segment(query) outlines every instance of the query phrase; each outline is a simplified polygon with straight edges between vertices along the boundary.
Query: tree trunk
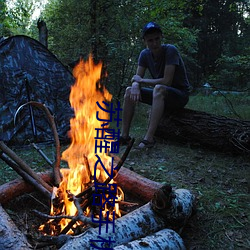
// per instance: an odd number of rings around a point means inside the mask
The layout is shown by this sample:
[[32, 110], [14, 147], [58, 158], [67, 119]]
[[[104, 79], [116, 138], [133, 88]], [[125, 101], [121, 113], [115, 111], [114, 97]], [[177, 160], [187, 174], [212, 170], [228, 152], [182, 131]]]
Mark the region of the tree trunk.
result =
[[208, 148], [214, 149], [225, 152], [246, 153], [250, 153], [250, 121], [246, 121], [214, 115], [203, 112], [186, 109], [184, 109], [176, 113], [164, 116], [161, 121], [158, 127], [155, 136], [168, 140], [173, 140], [186, 143], [190, 143], [192, 145], [200, 144]]
[[43, 44], [47, 49], [48, 45], [48, 30], [45, 22], [39, 18], [37, 22], [37, 27], [39, 30], [39, 42]]
[[27, 240], [22, 233], [18, 230], [16, 226], [5, 211], [0, 204], [0, 249], [11, 250], [25, 250], [32, 249]]

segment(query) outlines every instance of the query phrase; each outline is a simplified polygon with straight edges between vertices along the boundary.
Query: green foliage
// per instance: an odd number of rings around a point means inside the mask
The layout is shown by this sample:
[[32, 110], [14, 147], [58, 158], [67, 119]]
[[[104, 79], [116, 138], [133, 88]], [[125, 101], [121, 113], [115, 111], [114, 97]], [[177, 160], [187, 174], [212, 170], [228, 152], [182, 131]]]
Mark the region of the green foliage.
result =
[[15, 3], [14, 7], [8, 9], [8, 18], [11, 19], [11, 23], [9, 20], [10, 28], [11, 30], [14, 35], [17, 34], [29, 34], [29, 29], [31, 22], [31, 18], [32, 14], [34, 11], [34, 5], [32, 1], [28, 0], [16, 0]]
[[9, 23], [10, 19], [7, 14], [7, 10], [6, 1], [2, 0], [0, 2], [0, 36], [9, 36], [10, 34], [10, 25]]
[[210, 75], [208, 79], [208, 81], [215, 83], [217, 87], [220, 87], [227, 86], [227, 89], [234, 90], [246, 88], [250, 85], [250, 55], [237, 55], [235, 56], [230, 57], [226, 56], [223, 56], [216, 61], [217, 65], [215, 73]]
[[[141, 35], [141, 29], [145, 23], [152, 20], [156, 21], [162, 26], [164, 34], [166, 34], [165, 42], [170, 43], [174, 43], [182, 52], [185, 58], [189, 58], [187, 55], [194, 54], [196, 49], [196, 34], [193, 30], [183, 27], [182, 22], [185, 16], [182, 12], [185, 6], [181, 1], [174, 1], [171, 3], [164, 1], [143, 1], [143, 3], [136, 1], [120, 1], [110, 0], [106, 1], [84, 2], [80, 6], [76, 0], [67, 1], [63, 0], [61, 1], [52, 1], [47, 5], [43, 14], [49, 29], [49, 48], [66, 64], [78, 59], [81, 54], [87, 56], [91, 52], [96, 60], [102, 60], [104, 64], [104, 68], [108, 73], [108, 78], [104, 80], [110, 90], [115, 98], [120, 98], [124, 88], [130, 83], [130, 79], [135, 72], [139, 52], [144, 47]], [[172, 9], [178, 10], [178, 15], [173, 13]], [[190, 57], [190, 62], [192, 61], [192, 57]]]
[[[247, 21], [249, 14], [249, 1], [222, 0], [216, 1], [210, 0], [204, 1], [196, 0], [191, 3], [189, 7], [190, 14], [186, 20], [187, 27], [194, 27], [199, 30], [198, 41], [198, 62], [200, 66], [200, 70], [197, 71], [198, 77], [201, 80], [213, 74], [213, 78], [217, 65], [217, 61], [219, 58], [224, 56], [233, 57], [237, 55], [245, 56], [247, 49], [245, 48], [249, 48], [249, 24]], [[201, 12], [198, 11], [195, 5], [199, 6], [202, 5]], [[247, 83], [242, 83], [244, 87]], [[229, 71], [231, 70], [227, 69], [225, 70]]]
[[[217, 1], [211, 0], [173, 0], [169, 1], [159, 0], [148, 0], [142, 1], [122, 0], [118, 1], [114, 0], [85, 1], [69, 0], [50, 0], [40, 17], [46, 22], [49, 32], [49, 49], [66, 65], [77, 60], [81, 56], [85, 58], [92, 52], [95, 61], [103, 61], [103, 68], [108, 74], [108, 78], [102, 78], [103, 84], [106, 84], [115, 99], [120, 99], [126, 86], [130, 85], [130, 80], [135, 71], [139, 52], [144, 46], [141, 36], [141, 30], [144, 24], [150, 21], [155, 21], [162, 26], [164, 37], [164, 42], [175, 44], [180, 51], [186, 64], [189, 78], [194, 88], [205, 80], [211, 80], [214, 85], [230, 89], [237, 88], [245, 88], [249, 83], [249, 63], [243, 63], [249, 59], [248, 55], [250, 51], [249, 42], [250, 37], [249, 4], [248, 0], [221, 0]], [[35, 20], [30, 19], [37, 5], [42, 5], [43, 0], [17, 0], [15, 7], [9, 10], [7, 15], [5, 1], [1, 1], [1, 10], [0, 15], [1, 21], [0, 30], [2, 35], [19, 34], [25, 34], [37, 39], [38, 33]]]

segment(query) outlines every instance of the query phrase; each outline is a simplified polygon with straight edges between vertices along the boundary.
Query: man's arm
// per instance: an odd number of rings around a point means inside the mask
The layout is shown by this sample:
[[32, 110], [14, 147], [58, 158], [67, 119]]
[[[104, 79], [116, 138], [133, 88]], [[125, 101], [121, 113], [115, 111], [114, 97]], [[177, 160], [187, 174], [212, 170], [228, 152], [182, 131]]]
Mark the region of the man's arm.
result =
[[132, 84], [130, 96], [131, 99], [136, 102], [140, 100], [140, 84], [137, 80], [137, 78], [139, 79], [143, 79], [143, 78], [145, 74], [146, 68], [139, 66], [138, 66], [136, 71], [136, 75], [132, 77], [131, 82], [132, 80]]
[[171, 86], [172, 84], [173, 79], [176, 65], [166, 65], [164, 71], [164, 77], [162, 78], [155, 79], [151, 79], [143, 78], [143, 77], [145, 73], [145, 68], [138, 66], [137, 73], [132, 79], [133, 82], [137, 82], [137, 84], [142, 84], [146, 86], [154, 86], [157, 84], [162, 84], [167, 86]]

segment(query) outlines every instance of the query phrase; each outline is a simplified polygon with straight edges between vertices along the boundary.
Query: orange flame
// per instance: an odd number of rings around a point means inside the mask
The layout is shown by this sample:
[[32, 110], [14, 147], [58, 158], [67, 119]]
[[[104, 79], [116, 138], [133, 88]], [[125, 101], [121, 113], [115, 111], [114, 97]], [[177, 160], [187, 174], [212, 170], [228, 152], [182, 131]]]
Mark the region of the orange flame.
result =
[[[103, 101], [110, 102], [113, 96], [107, 91], [107, 89], [101, 86], [99, 81], [101, 76], [102, 63], [95, 65], [91, 55], [85, 63], [82, 59], [74, 69], [73, 74], [76, 80], [74, 85], [72, 86], [70, 96], [70, 102], [73, 109], [74, 109], [75, 115], [70, 121], [70, 125], [71, 129], [69, 133], [72, 143], [62, 154], [62, 159], [68, 162], [69, 169], [61, 169], [63, 179], [58, 190], [61, 192], [64, 205], [59, 213], [72, 216], [76, 215], [77, 209], [72, 201], [68, 200], [68, 191], [74, 195], [77, 195], [87, 188], [89, 184], [94, 181], [90, 178], [95, 175], [99, 182], [103, 182], [108, 177], [105, 171], [100, 168], [94, 173], [94, 167], [97, 160], [95, 153], [95, 146], [96, 128], [101, 128], [102, 121], [97, 120], [96, 115], [97, 111], [99, 112], [98, 117], [105, 120], [109, 120], [109, 114], [98, 107], [96, 102], [98, 101], [101, 105]], [[112, 162], [112, 158], [105, 153], [98, 153], [98, 155], [102, 160], [102, 162], [108, 171], [110, 170]], [[61, 231], [68, 224], [69, 220], [63, 219], [60, 223]], [[115, 203], [115, 211], [118, 216], [122, 216], [119, 211], [119, 206]], [[52, 204], [51, 211], [51, 215], [59, 214]], [[118, 188], [119, 195], [118, 200], [123, 199], [123, 192]]]

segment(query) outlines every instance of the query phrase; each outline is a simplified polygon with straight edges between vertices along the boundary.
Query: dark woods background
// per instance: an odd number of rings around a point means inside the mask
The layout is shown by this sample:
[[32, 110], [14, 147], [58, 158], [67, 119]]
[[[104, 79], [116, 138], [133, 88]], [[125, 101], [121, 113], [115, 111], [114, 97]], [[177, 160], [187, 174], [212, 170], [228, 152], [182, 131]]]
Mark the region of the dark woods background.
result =
[[[187, 67], [189, 78], [195, 90], [207, 82], [216, 88], [237, 91], [246, 91], [250, 86], [250, 15], [250, 4], [248, 0], [173, 0], [169, 1], [159, 0], [147, 0], [143, 1], [133, 0], [88, 0], [83, 1], [73, 0], [52, 0], [47, 3], [39, 18], [46, 22], [49, 32], [48, 47], [67, 67], [81, 55], [86, 59], [91, 51], [95, 60], [103, 62], [104, 68], [108, 73], [108, 77], [103, 79], [109, 90], [115, 98], [120, 99], [126, 86], [130, 83], [130, 79], [135, 72], [139, 51], [144, 47], [141, 36], [141, 29], [145, 23], [152, 20], [157, 22], [162, 26], [164, 33], [164, 42], [175, 44], [180, 50]], [[36, 6], [42, 6], [42, 2], [27, 0], [16, 0], [16, 5], [11, 9], [7, 9], [6, 0], [0, 0], [0, 32], [1, 36], [24, 34], [38, 39], [37, 18], [30, 19]]]

